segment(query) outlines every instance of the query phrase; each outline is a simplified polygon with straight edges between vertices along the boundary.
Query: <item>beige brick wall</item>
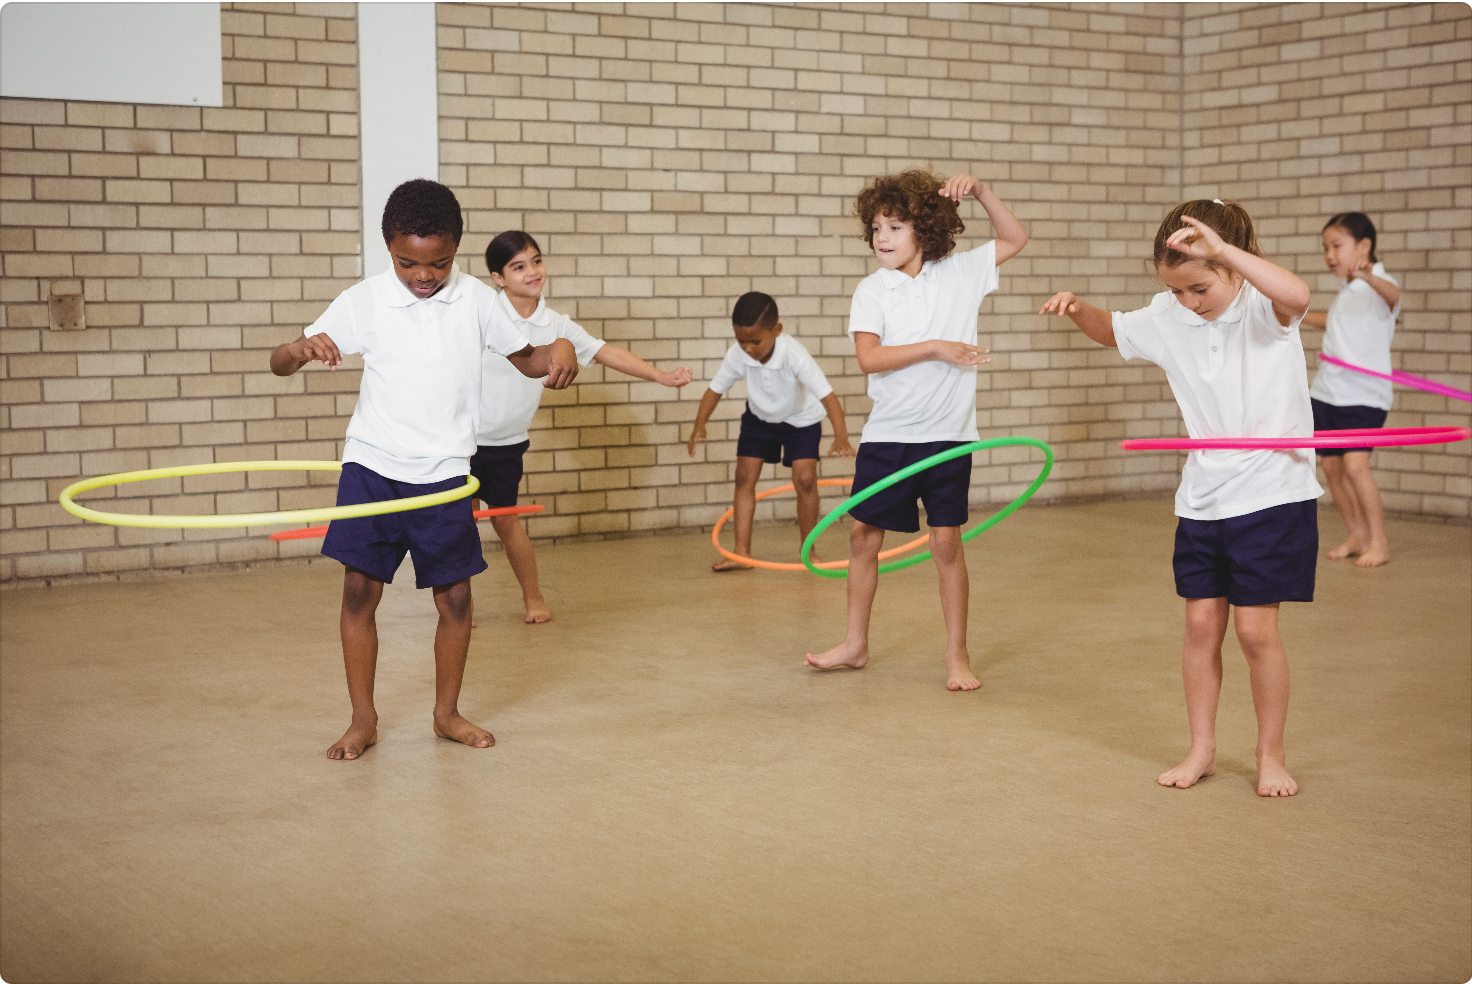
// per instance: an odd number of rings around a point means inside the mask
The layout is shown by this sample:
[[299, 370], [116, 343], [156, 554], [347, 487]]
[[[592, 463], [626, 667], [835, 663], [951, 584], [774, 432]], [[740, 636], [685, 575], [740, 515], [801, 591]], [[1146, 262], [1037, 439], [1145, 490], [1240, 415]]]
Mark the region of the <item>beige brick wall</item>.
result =
[[[692, 462], [682, 445], [699, 398], [730, 341], [729, 305], [748, 288], [776, 295], [788, 329], [820, 359], [857, 433], [870, 407], [844, 329], [852, 288], [874, 267], [849, 209], [866, 177], [920, 163], [989, 180], [1033, 236], [983, 305], [981, 330], [994, 362], [979, 375], [982, 435], [1031, 434], [1052, 443], [1059, 459], [1044, 497], [1169, 493], [1178, 480], [1177, 456], [1120, 453], [1119, 438], [1179, 433], [1179, 413], [1159, 371], [1093, 345], [1066, 322], [1034, 314], [1048, 294], [1067, 287], [1111, 308], [1136, 308], [1159, 288], [1148, 270], [1149, 243], [1162, 213], [1185, 194], [1240, 197], [1260, 221], [1269, 253], [1308, 276], [1322, 304], [1332, 295], [1316, 249], [1317, 228], [1331, 211], [1362, 207], [1379, 221], [1387, 264], [1407, 286], [1396, 356], [1403, 368], [1469, 386], [1469, 18], [1463, 5], [938, 4], [801, 6], [746, 4], [472, 5], [439, 5], [442, 173], [469, 213], [461, 266], [483, 276], [482, 250], [496, 231], [523, 227], [541, 238], [553, 274], [550, 301], [597, 334], [661, 365], [691, 364], [698, 379], [681, 395], [593, 367], [567, 393], [548, 393], [536, 424], [525, 490], [548, 511], [530, 523], [535, 536], [581, 536], [709, 524], [729, 502], [739, 393], [724, 400], [707, 443]], [[0, 231], [0, 581], [13, 585], [314, 555], [314, 540], [276, 546], [257, 531], [153, 532], [79, 524], [54, 504], [59, 489], [80, 477], [187, 461], [338, 457], [360, 373], [312, 369], [280, 381], [265, 360], [357, 278], [359, 203], [354, 7], [343, 3], [224, 5], [225, 108], [209, 110], [29, 100], [4, 101]], [[103, 508], [194, 513], [286, 508], [330, 502], [332, 477], [270, 474], [127, 487]], [[1472, 498], [1467, 446], [1381, 454], [1378, 467], [1392, 509], [1465, 518]], [[975, 500], [1009, 499], [1036, 473], [1031, 454], [997, 452], [977, 460]], [[76, 285], [87, 295], [87, 331], [50, 332], [45, 299]], [[1393, 423], [1466, 421], [1459, 404], [1402, 392]], [[970, 202], [963, 249], [991, 237], [986, 217]], [[824, 474], [847, 475], [849, 462], [824, 461]], [[758, 515], [791, 515], [790, 501]]]
[[[0, 348], [0, 578], [19, 583], [258, 560], [312, 552], [315, 544], [278, 546], [257, 533], [128, 529], [81, 523], [55, 504], [60, 489], [82, 476], [201, 462], [281, 458], [336, 458], [356, 387], [356, 374], [305, 373], [277, 380], [265, 363], [270, 347], [295, 336], [358, 276], [359, 216], [355, 16], [353, 4], [225, 4], [222, 11], [224, 107], [202, 108], [31, 100], [3, 100], [3, 162], [0, 167], [4, 277]], [[122, 487], [93, 505], [128, 512], [253, 511], [331, 503], [331, 475], [311, 489], [302, 473], [165, 480]], [[79, 289], [85, 296], [87, 330], [57, 333], [48, 328], [48, 296]]]
[[[1190, 4], [1184, 8], [1184, 196], [1238, 198], [1258, 223], [1264, 254], [1298, 272], [1314, 289], [1315, 310], [1324, 310], [1340, 284], [1324, 268], [1319, 235], [1324, 222], [1336, 212], [1362, 210], [1377, 224], [1379, 255], [1402, 286], [1402, 310], [1393, 347], [1397, 368], [1472, 390], [1472, 56], [1472, 11], [1463, 3], [1425, 4]], [[1373, 464], [1388, 510], [1466, 518], [1472, 505], [1472, 443], [1377, 451]], [[1469, 404], [1398, 386], [1389, 426], [1467, 425]], [[1305, 331], [1306, 348], [1316, 353], [1323, 336]]]
[[[1033, 314], [1060, 280], [1105, 301], [1129, 305], [1150, 292], [1137, 256], [1179, 188], [1179, 8], [1174, 5], [842, 5], [820, 8], [749, 4], [641, 4], [576, 7], [440, 5], [441, 178], [457, 190], [469, 215], [461, 265], [484, 277], [483, 251], [491, 235], [511, 227], [533, 232], [549, 255], [551, 302], [597, 335], [662, 365], [691, 364], [698, 380], [681, 394], [594, 368], [570, 391], [545, 398], [529, 454], [526, 489], [549, 510], [530, 522], [534, 535], [563, 535], [709, 524], [729, 505], [740, 398], [723, 399], [706, 444], [692, 461], [683, 446], [698, 401], [732, 339], [728, 311], [741, 292], [761, 289], [778, 298], [784, 325], [818, 357], [857, 433], [870, 406], [845, 330], [852, 290], [875, 267], [850, 209], [865, 178], [919, 164], [950, 173], [965, 169], [990, 182], [1031, 231], [1031, 245], [1002, 269], [1000, 289], [983, 304], [981, 333], [994, 361], [979, 377], [979, 424], [983, 435], [1028, 434], [1053, 443], [1059, 459], [1044, 495], [1057, 497], [1173, 489], [1178, 467], [1174, 456], [1123, 456], [1118, 439], [1173, 430], [1175, 410], [1159, 373], [1089, 350], [1074, 331]], [[1011, 499], [1037, 472], [1034, 453], [1006, 449], [977, 457], [976, 500]], [[964, 249], [991, 238], [989, 222], [970, 202]], [[824, 461], [824, 475], [851, 474], [849, 461]], [[791, 514], [791, 502], [761, 506], [759, 516]]]

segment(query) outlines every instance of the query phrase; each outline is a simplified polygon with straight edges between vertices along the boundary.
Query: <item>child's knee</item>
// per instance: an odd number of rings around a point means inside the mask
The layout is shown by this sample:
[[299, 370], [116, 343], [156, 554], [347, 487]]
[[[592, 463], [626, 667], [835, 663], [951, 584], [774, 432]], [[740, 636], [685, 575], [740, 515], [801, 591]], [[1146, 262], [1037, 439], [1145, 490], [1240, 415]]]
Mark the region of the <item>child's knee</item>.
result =
[[810, 471], [794, 468], [792, 474], [793, 483], [796, 493], [801, 496], [808, 496], [815, 495], [818, 489], [816, 469]]
[[382, 583], [355, 569], [348, 569], [344, 576], [343, 611], [355, 617], [362, 617], [374, 614], [382, 593]]
[[929, 549], [937, 563], [946, 564], [954, 563], [959, 559], [964, 559], [964, 546], [959, 527], [937, 527], [929, 529]]
[[468, 620], [472, 597], [469, 580], [463, 580], [441, 589], [435, 589], [434, 595], [436, 607], [441, 615], [455, 621]]

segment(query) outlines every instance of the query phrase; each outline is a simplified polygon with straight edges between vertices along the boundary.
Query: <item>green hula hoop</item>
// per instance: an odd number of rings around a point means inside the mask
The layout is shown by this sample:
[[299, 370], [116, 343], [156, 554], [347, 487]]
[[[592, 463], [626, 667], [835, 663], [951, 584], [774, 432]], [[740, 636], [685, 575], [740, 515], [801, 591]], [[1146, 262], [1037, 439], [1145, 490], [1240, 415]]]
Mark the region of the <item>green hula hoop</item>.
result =
[[343, 463], [334, 461], [273, 460], [189, 465], [121, 473], [83, 480], [66, 487], [59, 496], [59, 503], [68, 512], [85, 520], [109, 525], [163, 529], [188, 529], [249, 527], [282, 524], [319, 522], [386, 514], [437, 505], [468, 497], [480, 488], [475, 476], [468, 476], [464, 486], [426, 495], [352, 505], [245, 514], [208, 515], [147, 515], [102, 512], [79, 505], [73, 500], [74, 496], [96, 488], [154, 479], [246, 471], [340, 471]]
[[[801, 554], [802, 561], [809, 571], [822, 577], [847, 578], [847, 569], [819, 569], [810, 560], [810, 552], [823, 532], [857, 505], [887, 488], [917, 473], [949, 460], [981, 450], [1003, 446], [1030, 446], [1043, 450], [1046, 460], [1038, 476], [1024, 492], [992, 516], [963, 534], [962, 541], [966, 542], [1000, 522], [1029, 500], [1048, 478], [1054, 463], [1054, 453], [1049, 445], [1035, 438], [1019, 436], [1008, 436], [972, 442], [938, 453], [906, 467], [853, 495], [820, 520], [804, 542]], [[889, 562], [877, 568], [880, 574], [913, 566], [931, 558], [931, 552], [927, 551], [918, 555]]]

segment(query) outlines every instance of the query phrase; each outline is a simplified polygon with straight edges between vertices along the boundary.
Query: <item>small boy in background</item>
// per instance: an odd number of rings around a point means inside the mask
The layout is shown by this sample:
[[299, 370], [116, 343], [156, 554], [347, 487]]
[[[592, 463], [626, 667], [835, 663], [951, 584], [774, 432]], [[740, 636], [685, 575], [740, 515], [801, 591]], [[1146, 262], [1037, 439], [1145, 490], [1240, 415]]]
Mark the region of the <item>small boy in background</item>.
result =
[[[277, 376], [290, 376], [314, 360], [336, 369], [345, 354], [362, 354], [364, 371], [358, 401], [347, 429], [337, 506], [427, 495], [466, 485], [476, 444], [476, 412], [481, 396], [481, 350], [488, 348], [502, 355], [526, 377], [545, 378], [548, 388], [565, 388], [577, 374], [576, 352], [565, 338], [533, 348], [506, 319], [495, 315], [496, 293], [476, 279], [460, 273], [454, 262], [463, 230], [462, 212], [452, 191], [437, 182], [420, 179], [401, 184], [387, 199], [381, 229], [391, 257], [391, 269], [345, 290], [300, 338], [275, 348], [270, 367]], [[412, 552], [418, 588], [431, 588], [439, 618], [434, 644], [437, 686], [432, 728], [436, 735], [481, 749], [495, 744], [492, 734], [464, 719], [457, 708], [470, 639], [471, 577], [487, 569], [468, 496], [442, 505], [376, 516], [336, 520], [331, 524], [321, 552], [345, 566], [340, 628], [352, 714], [349, 730], [326, 753], [333, 760], [355, 759], [378, 740], [373, 695], [378, 647], [375, 611], [405, 554]]]
[[[744, 293], [733, 308], [732, 321], [736, 338], [700, 404], [687, 447], [693, 458], [698, 441], [706, 439], [706, 423], [721, 398], [738, 381], [746, 379], [748, 395], [738, 437], [734, 503], [736, 554], [750, 558], [756, 487], [764, 464], [779, 462], [790, 469], [796, 492], [801, 545], [818, 521], [819, 500], [817, 484], [821, 421], [826, 411], [835, 435], [827, 456], [852, 456], [855, 452], [850, 444], [843, 412], [822, 371], [804, 347], [783, 333], [775, 300], [763, 292]], [[750, 566], [724, 558], [712, 564], [713, 571], [748, 570]]]
[[[990, 361], [977, 345], [977, 318], [983, 297], [998, 287], [998, 267], [1025, 247], [1028, 237], [1022, 226], [986, 184], [964, 173], [944, 181], [925, 170], [914, 169], [874, 180], [858, 196], [855, 210], [881, 268], [861, 281], [853, 297], [849, 326], [860, 369], [869, 375], [868, 390], [874, 405], [861, 437], [852, 489], [855, 494], [909, 465], [978, 438], [976, 423], [976, 367]], [[846, 640], [824, 654], [807, 654], [806, 663], [818, 669], [861, 668], [867, 665], [869, 622], [878, 579], [878, 558], [886, 531], [915, 532], [919, 529], [918, 499], [925, 507], [947, 635], [947, 688], [953, 691], [976, 690], [981, 684], [970, 669], [967, 635], [969, 583], [960, 528], [968, 517], [971, 460], [968, 455], [934, 466], [882, 491], [852, 509]], [[952, 255], [956, 236], [965, 230], [957, 206], [964, 197], [974, 196], [990, 218], [997, 239], [968, 252]]]

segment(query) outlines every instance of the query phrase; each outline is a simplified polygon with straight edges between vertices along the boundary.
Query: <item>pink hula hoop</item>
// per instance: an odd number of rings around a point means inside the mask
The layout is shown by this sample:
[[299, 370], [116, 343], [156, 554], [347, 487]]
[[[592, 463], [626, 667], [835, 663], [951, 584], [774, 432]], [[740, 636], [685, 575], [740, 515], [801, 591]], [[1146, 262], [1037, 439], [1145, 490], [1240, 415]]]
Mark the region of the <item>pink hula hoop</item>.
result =
[[1388, 375], [1343, 361], [1321, 353], [1319, 357], [1320, 361], [1325, 362], [1364, 374], [1420, 389], [1438, 395], [1472, 403], [1472, 392], [1459, 389], [1422, 377], [1398, 370], [1394, 370]]
[[1318, 431], [1311, 437], [1261, 438], [1160, 438], [1124, 440], [1120, 445], [1123, 450], [1247, 450], [1270, 449], [1386, 447], [1458, 442], [1472, 438], [1472, 429], [1464, 427], [1442, 426], [1432, 427], [1357, 429]]

